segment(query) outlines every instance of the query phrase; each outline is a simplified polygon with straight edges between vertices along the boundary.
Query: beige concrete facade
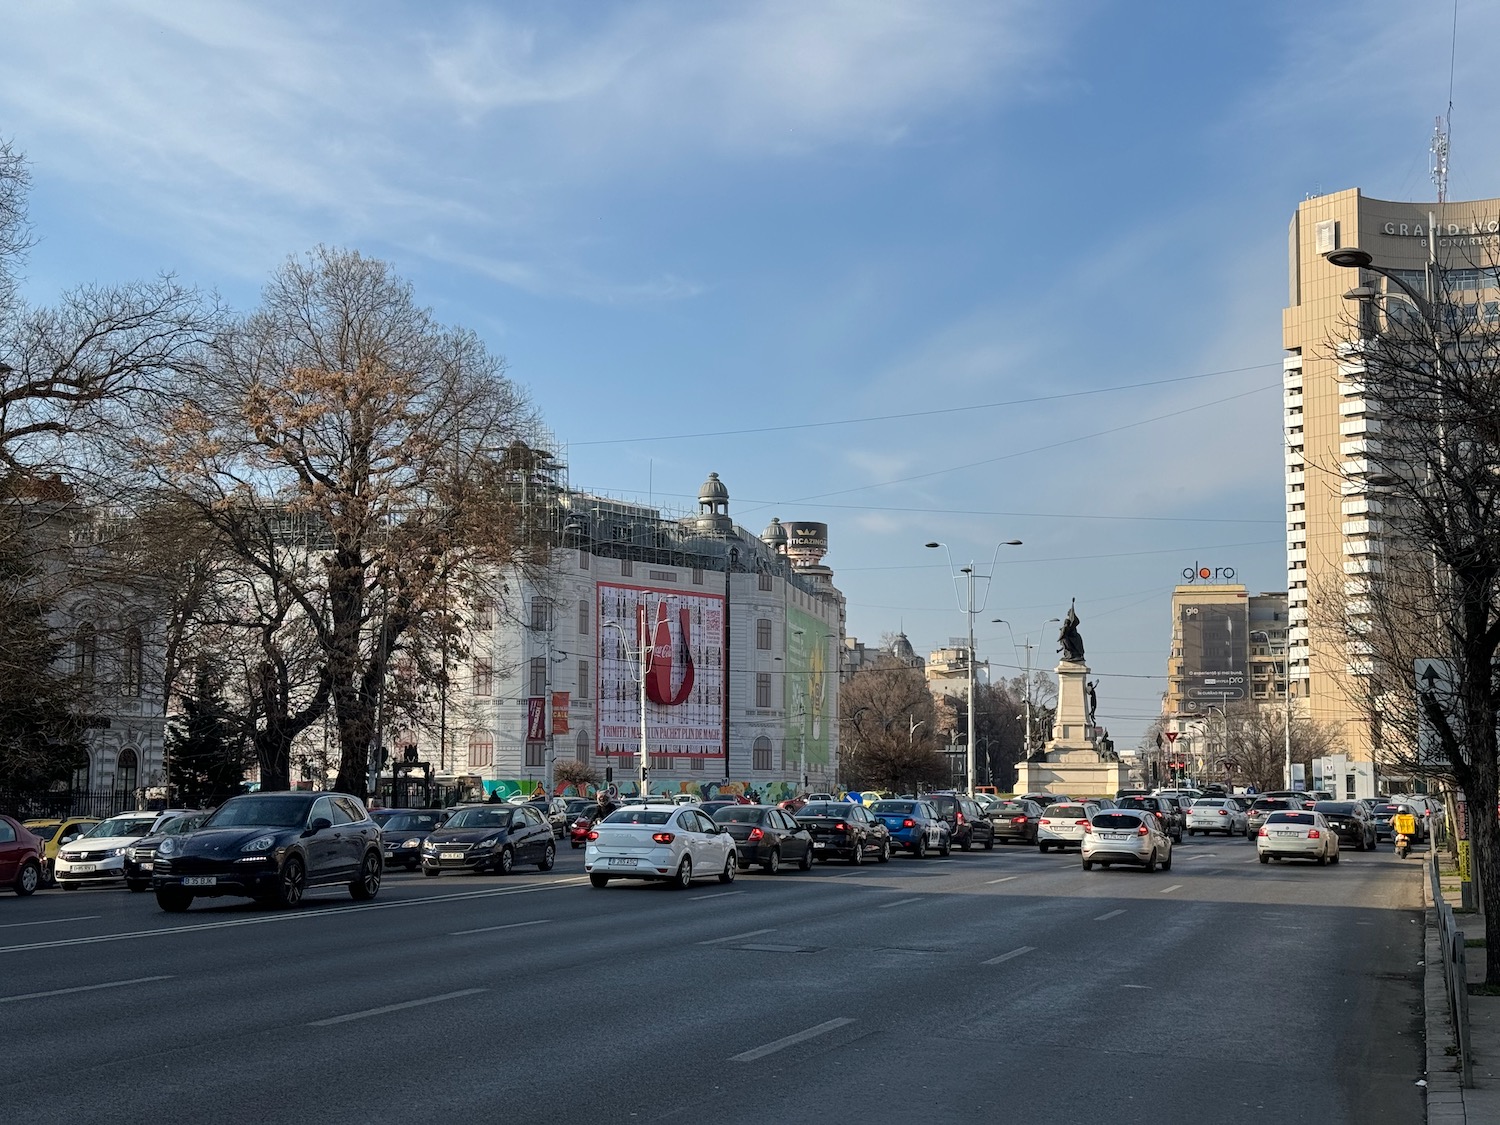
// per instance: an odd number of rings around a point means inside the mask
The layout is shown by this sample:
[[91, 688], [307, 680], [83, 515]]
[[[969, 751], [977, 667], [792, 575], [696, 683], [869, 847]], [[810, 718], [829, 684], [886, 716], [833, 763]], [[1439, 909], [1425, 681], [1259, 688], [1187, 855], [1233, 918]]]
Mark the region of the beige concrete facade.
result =
[[1390, 500], [1367, 454], [1378, 448], [1383, 420], [1366, 406], [1359, 338], [1376, 327], [1358, 325], [1359, 304], [1344, 297], [1355, 286], [1369, 286], [1386, 295], [1382, 306], [1396, 313], [1402, 302], [1398, 287], [1375, 272], [1335, 267], [1322, 258], [1325, 251], [1356, 246], [1370, 254], [1375, 265], [1398, 274], [1419, 293], [1424, 290], [1429, 259], [1451, 272], [1494, 261], [1500, 246], [1500, 200], [1436, 203], [1397, 203], [1367, 198], [1354, 189], [1305, 200], [1297, 209], [1289, 228], [1289, 298], [1284, 314], [1284, 414], [1288, 581], [1288, 660], [1293, 696], [1311, 718], [1340, 727], [1345, 751], [1353, 758], [1384, 757], [1363, 705], [1373, 654], [1349, 643], [1343, 625], [1329, 616], [1353, 611], [1368, 575], [1380, 573], [1384, 506]]

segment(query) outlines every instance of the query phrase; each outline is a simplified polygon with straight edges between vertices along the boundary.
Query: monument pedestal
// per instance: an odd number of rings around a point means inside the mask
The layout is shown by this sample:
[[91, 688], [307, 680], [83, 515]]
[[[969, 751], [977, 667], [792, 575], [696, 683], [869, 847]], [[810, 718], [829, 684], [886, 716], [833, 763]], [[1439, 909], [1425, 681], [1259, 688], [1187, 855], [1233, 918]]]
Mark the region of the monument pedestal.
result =
[[1016, 792], [1053, 792], [1075, 797], [1113, 795], [1128, 784], [1128, 768], [1120, 762], [1103, 759], [1097, 750], [1093, 726], [1089, 721], [1086, 690], [1089, 670], [1084, 662], [1064, 660], [1057, 667], [1059, 694], [1052, 735], [1041, 756], [1018, 763]]

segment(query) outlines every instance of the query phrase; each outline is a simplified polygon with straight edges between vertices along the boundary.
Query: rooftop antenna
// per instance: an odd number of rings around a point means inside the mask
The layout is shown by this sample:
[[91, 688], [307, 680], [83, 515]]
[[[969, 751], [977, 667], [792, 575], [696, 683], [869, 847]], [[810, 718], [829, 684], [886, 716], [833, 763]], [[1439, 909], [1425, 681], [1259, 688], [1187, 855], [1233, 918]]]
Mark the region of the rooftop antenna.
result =
[[1430, 145], [1431, 159], [1431, 177], [1436, 187], [1438, 204], [1445, 203], [1447, 198], [1449, 165], [1450, 135], [1456, 55], [1456, 42], [1458, 11], [1458, 0], [1454, 0], [1453, 28], [1450, 50], [1450, 86], [1446, 114], [1435, 119], [1434, 134]]

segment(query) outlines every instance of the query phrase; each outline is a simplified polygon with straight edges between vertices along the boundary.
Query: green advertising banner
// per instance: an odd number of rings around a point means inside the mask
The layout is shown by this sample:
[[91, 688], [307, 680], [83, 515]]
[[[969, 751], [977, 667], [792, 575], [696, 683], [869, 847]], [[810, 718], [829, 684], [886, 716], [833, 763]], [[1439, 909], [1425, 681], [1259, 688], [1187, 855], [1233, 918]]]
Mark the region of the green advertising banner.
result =
[[788, 606], [785, 702], [786, 708], [785, 759], [789, 768], [795, 768], [798, 762], [804, 763], [804, 768], [816, 766], [827, 767], [830, 761], [830, 706], [832, 687], [829, 676], [829, 633], [824, 621]]

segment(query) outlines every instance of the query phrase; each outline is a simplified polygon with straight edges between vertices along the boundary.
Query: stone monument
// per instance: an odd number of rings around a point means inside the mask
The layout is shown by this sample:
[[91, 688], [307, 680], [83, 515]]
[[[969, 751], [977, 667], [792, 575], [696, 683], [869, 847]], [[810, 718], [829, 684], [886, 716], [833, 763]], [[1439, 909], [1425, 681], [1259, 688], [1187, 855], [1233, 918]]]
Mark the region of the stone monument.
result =
[[1055, 670], [1058, 680], [1058, 699], [1051, 737], [1042, 751], [1017, 765], [1016, 792], [1054, 792], [1076, 797], [1113, 795], [1128, 784], [1128, 769], [1121, 763], [1101, 755], [1097, 740], [1095, 683], [1090, 683], [1074, 600], [1062, 625], [1057, 643], [1061, 659]]

